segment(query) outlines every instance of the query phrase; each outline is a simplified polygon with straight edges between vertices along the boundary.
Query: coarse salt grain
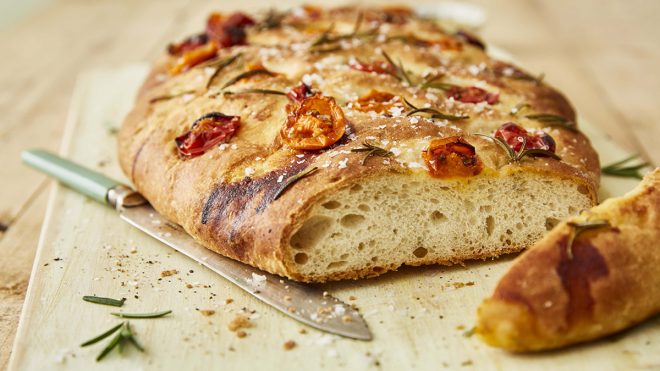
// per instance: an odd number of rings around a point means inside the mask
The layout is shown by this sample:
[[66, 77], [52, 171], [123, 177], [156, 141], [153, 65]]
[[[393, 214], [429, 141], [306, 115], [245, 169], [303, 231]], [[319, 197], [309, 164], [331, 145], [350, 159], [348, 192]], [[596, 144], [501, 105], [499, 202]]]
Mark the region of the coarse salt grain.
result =
[[344, 159], [339, 161], [338, 164], [338, 168], [341, 169], [346, 168], [347, 166], [348, 158], [346, 158]]
[[245, 168], [245, 174], [246, 176], [250, 176], [254, 174], [255, 172], [255, 170], [250, 167], [246, 167], [248, 168]]
[[284, 176], [282, 175], [280, 175], [277, 180], [277, 183], [281, 183], [283, 180]]

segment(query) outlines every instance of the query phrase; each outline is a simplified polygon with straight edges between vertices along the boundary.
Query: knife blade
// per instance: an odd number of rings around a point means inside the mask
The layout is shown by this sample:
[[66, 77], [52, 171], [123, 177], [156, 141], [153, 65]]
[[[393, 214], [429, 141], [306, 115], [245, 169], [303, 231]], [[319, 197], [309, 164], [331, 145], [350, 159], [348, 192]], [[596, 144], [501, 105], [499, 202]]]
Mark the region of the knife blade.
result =
[[256, 298], [296, 320], [319, 330], [350, 338], [361, 340], [371, 340], [372, 336], [365, 320], [356, 309], [312, 285], [299, 283], [271, 274], [216, 253], [200, 245], [181, 227], [163, 218], [139, 193], [128, 187], [101, 174], [81, 166], [43, 150], [36, 149], [22, 152], [22, 158], [25, 163], [57, 179], [63, 184], [96, 200], [111, 206], [119, 212], [120, 218], [152, 237], [211, 270], [244, 290]]

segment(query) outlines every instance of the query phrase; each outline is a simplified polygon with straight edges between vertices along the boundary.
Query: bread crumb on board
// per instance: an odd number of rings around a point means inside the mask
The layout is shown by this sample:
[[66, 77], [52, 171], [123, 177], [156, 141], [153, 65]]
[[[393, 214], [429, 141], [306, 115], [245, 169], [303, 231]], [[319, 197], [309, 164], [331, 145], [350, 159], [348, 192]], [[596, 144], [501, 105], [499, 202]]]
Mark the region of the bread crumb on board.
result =
[[253, 324], [247, 316], [241, 314], [237, 314], [228, 325], [228, 329], [233, 332], [236, 332], [241, 329], [246, 328], [250, 328], [254, 326]]
[[217, 312], [215, 310], [209, 309], [200, 309], [199, 312], [203, 315], [208, 317], [213, 315]]
[[178, 272], [176, 269], [170, 269], [172, 270], [167, 270], [161, 271], [161, 277], [166, 277], [171, 276], [179, 273]]
[[292, 340], [287, 340], [283, 345], [284, 349], [287, 350], [291, 350], [297, 346], [296, 342]]

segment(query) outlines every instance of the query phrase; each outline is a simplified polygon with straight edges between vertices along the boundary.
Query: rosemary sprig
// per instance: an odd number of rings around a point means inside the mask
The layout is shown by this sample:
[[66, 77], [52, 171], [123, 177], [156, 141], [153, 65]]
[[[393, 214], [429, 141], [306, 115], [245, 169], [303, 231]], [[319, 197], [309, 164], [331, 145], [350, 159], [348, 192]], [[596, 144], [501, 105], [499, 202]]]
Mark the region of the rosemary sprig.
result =
[[515, 116], [523, 110], [531, 108], [531, 105], [523, 102], [524, 103], [519, 103], [516, 105], [511, 109], [509, 114], [512, 116]]
[[197, 92], [194, 90], [187, 90], [180, 92], [176, 93], [168, 94], [161, 96], [155, 97], [149, 100], [149, 103], [153, 103], [157, 102], [171, 99], [185, 95], [189, 94], [193, 94]]
[[284, 192], [286, 190], [299, 180], [312, 174], [318, 170], [318, 167], [313, 167], [309, 169], [302, 171], [288, 178], [279, 190], [275, 193], [273, 200], [277, 200]]
[[635, 160], [639, 160], [639, 155], [633, 155], [622, 160], [603, 167], [602, 166], [601, 172], [607, 175], [619, 177], [626, 177], [630, 178], [643, 179], [643, 176], [640, 172], [640, 170], [649, 165], [646, 161], [635, 165], [628, 165], [631, 161]]
[[533, 76], [525, 74], [519, 74], [512, 76], [509, 77], [516, 80], [532, 81], [537, 85], [541, 85], [545, 77], [545, 73], [541, 72], [538, 76]]
[[238, 94], [264, 94], [277, 95], [286, 96], [286, 93], [281, 91], [274, 90], [268, 89], [260, 89], [254, 88], [256, 89], [248, 89], [236, 91], [225, 91], [222, 93], [227, 95]]
[[258, 24], [256, 26], [257, 29], [260, 30], [277, 28], [281, 26], [283, 18], [286, 16], [287, 12], [280, 12], [272, 8], [271, 8], [266, 15], [266, 17]]
[[206, 90], [208, 90], [212, 84], [213, 81], [222, 70], [233, 63], [235, 61], [241, 56], [241, 53], [237, 53], [237, 54], [221, 61], [215, 66], [215, 69], [213, 73], [209, 78], [206, 85]]
[[575, 240], [584, 232], [588, 230], [602, 228], [611, 226], [608, 220], [596, 220], [594, 221], [589, 221], [581, 223], [576, 223], [572, 222], [566, 223], [572, 228], [571, 233], [568, 240], [566, 248], [566, 253], [569, 260], [573, 260], [573, 245]]
[[370, 156], [374, 156], [387, 157], [393, 156], [393, 153], [390, 151], [380, 147], [378, 147], [364, 140], [363, 145], [364, 147], [355, 148], [351, 149], [351, 152], [366, 152], [365, 157], [361, 160], [361, 165], [365, 165], [366, 161]]
[[413, 86], [413, 84], [410, 78], [406, 72], [400, 60], [398, 64], [394, 62], [390, 56], [382, 49], [381, 53], [386, 60], [392, 67], [396, 71], [392, 75], [401, 81], [405, 81], [408, 85]]
[[356, 21], [354, 25], [353, 32], [351, 33], [351, 37], [356, 37], [354, 36], [358, 35], [359, 28], [360, 28], [364, 18], [364, 16], [363, 12], [359, 12], [358, 17], [357, 15]]
[[124, 344], [129, 342], [135, 346], [139, 351], [143, 352], [144, 348], [139, 344], [135, 338], [128, 321], [124, 321], [98, 336], [81, 344], [81, 347], [85, 347], [96, 343], [106, 338], [116, 332], [117, 333], [96, 358], [97, 362], [102, 360], [104, 358], [115, 348], [122, 352]]
[[114, 316], [121, 318], [142, 319], [159, 318], [167, 315], [173, 312], [171, 311], [173, 310], [168, 310], [164, 311], [148, 313], [124, 313], [116, 312], [110, 313]]
[[491, 139], [494, 142], [506, 152], [509, 158], [509, 163], [516, 163], [520, 162], [523, 158], [528, 157], [539, 157], [541, 156], [550, 157], [556, 160], [561, 160], [561, 158], [553, 152], [545, 150], [539, 149], [527, 149], [527, 139], [523, 137], [523, 141], [522, 146], [518, 152], [515, 152], [513, 148], [501, 138], [482, 134], [474, 134], [476, 135]]
[[408, 117], [412, 115], [423, 113], [427, 113], [431, 114], [431, 118], [438, 119], [442, 119], [450, 121], [455, 121], [467, 119], [470, 117], [464, 115], [458, 116], [444, 113], [432, 108], [419, 108], [415, 106], [404, 97], [403, 99], [405, 104], [411, 108], [411, 111], [407, 112], [406, 115]]
[[468, 338], [473, 336], [476, 332], [476, 327], [473, 327], [463, 332], [463, 336]]
[[110, 306], [121, 307], [124, 303], [126, 299], [127, 298], [123, 298], [120, 300], [110, 298], [93, 296], [83, 296], [82, 300], [89, 302], [97, 304], [108, 305]]
[[80, 345], [81, 347], [85, 347], [96, 343], [106, 338], [111, 335], [117, 330], [121, 327], [123, 326], [123, 322], [122, 322], [103, 333], [85, 342]]
[[336, 41], [334, 39], [330, 37], [331, 32], [334, 30], [335, 24], [333, 23], [310, 45], [313, 47], [332, 42]]
[[552, 126], [557, 126], [565, 128], [572, 131], [578, 131], [574, 122], [563, 117], [558, 115], [543, 113], [538, 114], [532, 114], [524, 116], [529, 119], [535, 120]]
[[223, 84], [222, 89], [224, 89], [234, 84], [243, 79], [258, 75], [267, 75], [271, 77], [276, 75], [275, 74], [267, 70], [263, 69], [256, 69], [254, 70], [250, 70], [242, 73], [236, 76], [230, 80], [224, 85]]

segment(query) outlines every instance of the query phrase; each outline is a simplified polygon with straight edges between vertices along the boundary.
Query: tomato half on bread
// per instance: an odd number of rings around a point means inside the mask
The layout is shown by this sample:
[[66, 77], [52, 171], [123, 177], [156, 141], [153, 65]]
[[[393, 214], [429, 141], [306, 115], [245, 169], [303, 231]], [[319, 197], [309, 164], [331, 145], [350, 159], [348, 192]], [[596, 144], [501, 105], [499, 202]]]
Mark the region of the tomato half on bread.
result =
[[326, 148], [337, 142], [345, 134], [346, 124], [346, 120], [343, 112], [332, 97], [326, 96], [317, 93], [298, 102], [293, 102], [287, 105], [287, 116], [286, 121], [281, 130], [281, 136], [284, 142], [290, 147], [294, 149], [305, 150], [317, 150]]
[[190, 130], [182, 135], [176, 138], [175, 141], [179, 154], [184, 157], [193, 157], [201, 155], [217, 144], [229, 142], [228, 141], [233, 137], [240, 126], [240, 117], [236, 116], [230, 116], [217, 112], [212, 112], [202, 116], [194, 122]]
[[450, 137], [433, 139], [429, 144], [428, 148], [421, 154], [432, 176], [440, 178], [461, 177], [473, 176], [479, 174], [483, 169], [483, 164], [476, 152], [475, 147], [470, 144], [461, 136], [452, 136]]

